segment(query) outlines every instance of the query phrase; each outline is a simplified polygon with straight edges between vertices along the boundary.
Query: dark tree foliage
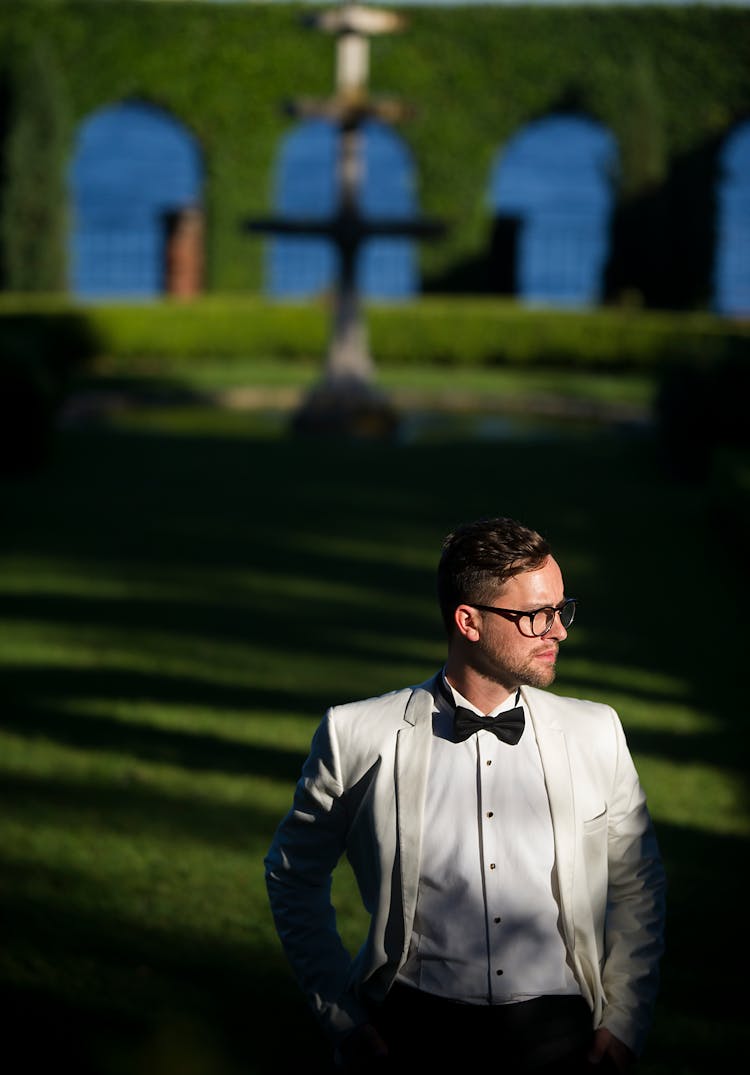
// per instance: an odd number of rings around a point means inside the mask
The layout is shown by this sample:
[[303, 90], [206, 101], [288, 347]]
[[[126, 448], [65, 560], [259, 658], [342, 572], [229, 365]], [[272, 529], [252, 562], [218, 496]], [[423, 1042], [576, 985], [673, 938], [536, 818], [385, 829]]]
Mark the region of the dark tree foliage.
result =
[[68, 152], [69, 122], [63, 78], [50, 43], [36, 39], [14, 58], [4, 79], [4, 91], [0, 97], [0, 136], [2, 140], [2, 201], [0, 207], [0, 229], [3, 257], [3, 281], [6, 291], [58, 293], [66, 287], [67, 196], [65, 185], [65, 166]]

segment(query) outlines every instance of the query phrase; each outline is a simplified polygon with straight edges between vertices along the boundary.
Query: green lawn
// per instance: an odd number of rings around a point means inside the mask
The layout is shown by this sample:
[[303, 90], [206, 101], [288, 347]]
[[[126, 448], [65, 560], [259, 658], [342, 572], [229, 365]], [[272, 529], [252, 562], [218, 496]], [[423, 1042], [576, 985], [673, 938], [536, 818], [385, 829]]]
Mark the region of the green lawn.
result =
[[[413, 364], [409, 366], [383, 365], [377, 372], [378, 381], [387, 391], [434, 394], [446, 401], [455, 392], [495, 402], [510, 399], [531, 400], [552, 395], [570, 400], [649, 407], [654, 391], [654, 377], [645, 371], [629, 371], [625, 374], [596, 370], [560, 368], [515, 368], [511, 366], [480, 366], [464, 368]], [[209, 357], [199, 360], [165, 356], [140, 358], [102, 358], [97, 360], [92, 373], [81, 378], [84, 384], [97, 389], [112, 387], [140, 388], [152, 394], [160, 388], [181, 394], [220, 393], [253, 386], [258, 389], [306, 389], [320, 376], [320, 365], [317, 359], [309, 361], [226, 357]]]
[[[1, 888], [5, 937], [0, 958], [3, 1012], [24, 1057], [23, 1072], [45, 1071], [67, 1059], [79, 1075], [232, 1075], [299, 1070], [325, 1054], [287, 971], [270, 921], [262, 878], [262, 857], [286, 805], [313, 730], [326, 705], [422, 680], [437, 668], [444, 652], [432, 581], [440, 539], [457, 521], [493, 512], [515, 515], [549, 535], [581, 610], [562, 657], [555, 690], [613, 702], [623, 718], [653, 809], [670, 877], [670, 912], [662, 996], [642, 1075], [699, 1075], [728, 1068], [746, 1035], [744, 922], [739, 875], [750, 835], [746, 784], [748, 738], [739, 689], [741, 622], [748, 596], [746, 558], [717, 512], [711, 485], [670, 479], [648, 428], [509, 429], [432, 416], [429, 432], [394, 443], [299, 441], [287, 436], [284, 417], [193, 406], [121, 412], [110, 422], [74, 424], [59, 433], [50, 462], [37, 475], [4, 480], [0, 562]], [[364, 922], [344, 868], [337, 880], [345, 938], [358, 944]]]

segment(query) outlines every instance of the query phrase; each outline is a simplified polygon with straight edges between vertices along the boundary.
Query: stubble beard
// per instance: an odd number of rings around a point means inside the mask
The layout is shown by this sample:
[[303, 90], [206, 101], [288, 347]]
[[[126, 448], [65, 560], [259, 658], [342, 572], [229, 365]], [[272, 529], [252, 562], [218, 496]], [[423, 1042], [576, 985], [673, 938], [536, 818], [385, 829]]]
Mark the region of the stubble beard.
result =
[[529, 686], [542, 689], [551, 686], [556, 677], [556, 667], [555, 663], [540, 665], [535, 661], [533, 655], [527, 659], [518, 663], [506, 661], [495, 653], [485, 651], [478, 655], [480, 659], [477, 665], [477, 671], [486, 678], [508, 690], [512, 690], [520, 686]]
[[539, 688], [545, 688], [550, 686], [554, 681], [556, 677], [556, 668], [554, 664], [545, 668], [541, 668], [536, 666], [527, 666], [521, 672], [521, 678], [519, 678], [519, 685], [529, 686]]

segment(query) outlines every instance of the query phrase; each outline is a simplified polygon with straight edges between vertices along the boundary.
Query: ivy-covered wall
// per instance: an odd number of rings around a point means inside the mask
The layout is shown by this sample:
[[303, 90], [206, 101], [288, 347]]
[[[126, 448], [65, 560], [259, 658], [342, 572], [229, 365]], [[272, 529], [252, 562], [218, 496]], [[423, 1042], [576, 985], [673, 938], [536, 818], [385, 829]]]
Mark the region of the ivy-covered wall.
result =
[[[524, 123], [560, 109], [582, 112], [610, 127], [618, 141], [622, 165], [608, 291], [615, 301], [639, 295], [651, 306], [702, 306], [709, 299], [713, 222], [712, 197], [718, 150], [733, 126], [750, 115], [750, 11], [732, 7], [408, 7], [406, 32], [371, 39], [371, 92], [400, 97], [417, 111], [400, 129], [416, 160], [421, 211], [443, 218], [450, 228], [446, 239], [420, 247], [426, 289], [482, 292], [487, 286], [487, 250], [491, 224], [486, 192], [493, 156]], [[55, 94], [65, 100], [65, 138], [25, 139], [37, 170], [41, 153], [51, 176], [66, 173], [77, 123], [96, 109], [125, 98], [140, 98], [168, 109], [195, 133], [206, 157], [207, 285], [213, 291], [253, 292], [261, 288], [262, 240], [242, 233], [241, 220], [270, 211], [275, 156], [280, 139], [292, 124], [282, 105], [295, 96], [329, 96], [334, 82], [334, 39], [301, 25], [310, 4], [209, 4], [29, 0], [0, 7], [0, 138], [17, 148], [18, 103], [28, 98], [18, 83], [35, 65], [17, 63], [18, 56], [44, 54], [55, 70]], [[3, 203], [28, 164], [2, 147]], [[31, 240], [7, 234], [13, 218], [3, 228], [4, 243], [26, 250]]]

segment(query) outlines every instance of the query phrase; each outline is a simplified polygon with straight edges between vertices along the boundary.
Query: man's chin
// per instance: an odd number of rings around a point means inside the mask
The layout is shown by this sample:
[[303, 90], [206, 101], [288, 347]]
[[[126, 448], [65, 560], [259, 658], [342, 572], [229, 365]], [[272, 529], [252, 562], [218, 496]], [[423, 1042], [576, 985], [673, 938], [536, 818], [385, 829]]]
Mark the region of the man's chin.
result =
[[556, 677], [556, 669], [553, 665], [552, 667], [543, 669], [536, 669], [528, 673], [521, 682], [525, 685], [542, 689], [550, 686], [554, 681]]

